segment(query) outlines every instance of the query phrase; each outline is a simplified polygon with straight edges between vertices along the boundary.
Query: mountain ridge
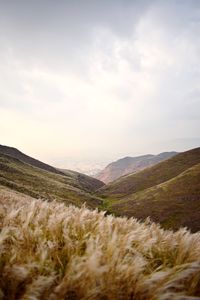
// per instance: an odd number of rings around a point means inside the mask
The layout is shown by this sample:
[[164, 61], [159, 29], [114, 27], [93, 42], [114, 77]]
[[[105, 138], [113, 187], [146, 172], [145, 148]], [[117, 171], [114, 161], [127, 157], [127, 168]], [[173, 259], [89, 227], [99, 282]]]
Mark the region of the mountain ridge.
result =
[[100, 172], [95, 176], [98, 179], [106, 183], [107, 184], [114, 181], [119, 178], [128, 174], [135, 173], [141, 170], [156, 164], [177, 154], [177, 152], [173, 151], [169, 151], [171, 152], [163, 152], [156, 155], [150, 154], [143, 155], [134, 157], [127, 156], [117, 160], [109, 164]]
[[[0, 152], [0, 187], [5, 187], [32, 197], [37, 198], [45, 199], [50, 201], [56, 199], [65, 203], [80, 206], [86, 203], [87, 206], [91, 208], [96, 208], [103, 201], [97, 196], [93, 194], [97, 187], [104, 184], [96, 179], [72, 171], [65, 174], [58, 170], [55, 173], [53, 167], [46, 165], [54, 172], [44, 169], [47, 166], [40, 161], [39, 164], [42, 168], [38, 167], [38, 163], [38, 161], [22, 153], [16, 149], [9, 147], [7, 148], [3, 146], [4, 154]], [[19, 159], [19, 157], [24, 160], [28, 157], [28, 163]], [[35, 164], [36, 161], [37, 166], [29, 164], [31, 163]], [[8, 150], [9, 155], [4, 153]], [[12, 153], [15, 156], [11, 156]]]
[[93, 192], [104, 185], [104, 183], [97, 179], [81, 173], [74, 171], [70, 170], [66, 170], [62, 171], [63, 170], [54, 167], [41, 161], [34, 158], [25, 154], [16, 148], [3, 145], [0, 145], [0, 154], [4, 154], [21, 161], [32, 166], [40, 169], [46, 171], [59, 175], [71, 177], [70, 176], [76, 177], [80, 184], [82, 181], [82, 185], [83, 189], [87, 189], [87, 191]]
[[57, 174], [64, 175], [62, 172], [55, 168], [39, 160], [25, 154], [19, 150], [17, 148], [3, 145], [0, 145], [0, 153], [16, 158], [26, 163], [44, 170]]

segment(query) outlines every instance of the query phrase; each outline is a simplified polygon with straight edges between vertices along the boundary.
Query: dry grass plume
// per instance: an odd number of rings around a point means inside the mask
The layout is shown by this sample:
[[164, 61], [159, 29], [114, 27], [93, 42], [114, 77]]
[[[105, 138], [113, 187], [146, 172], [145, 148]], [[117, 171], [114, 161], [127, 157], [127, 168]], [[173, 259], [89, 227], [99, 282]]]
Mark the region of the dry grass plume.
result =
[[157, 225], [148, 221], [141, 223], [135, 219], [117, 218], [110, 216], [105, 216], [103, 212], [89, 210], [84, 207], [78, 208], [54, 202], [49, 203], [41, 200], [32, 200], [19, 202], [14, 201], [12, 207], [2, 197], [0, 205], [0, 299], [20, 299], [27, 300], [46, 299], [50, 300], [79, 299], [100, 299], [104, 300], [125, 299], [163, 300], [172, 299], [180, 300], [199, 299], [200, 293], [200, 233], [192, 234], [184, 228], [174, 233], [162, 229]]

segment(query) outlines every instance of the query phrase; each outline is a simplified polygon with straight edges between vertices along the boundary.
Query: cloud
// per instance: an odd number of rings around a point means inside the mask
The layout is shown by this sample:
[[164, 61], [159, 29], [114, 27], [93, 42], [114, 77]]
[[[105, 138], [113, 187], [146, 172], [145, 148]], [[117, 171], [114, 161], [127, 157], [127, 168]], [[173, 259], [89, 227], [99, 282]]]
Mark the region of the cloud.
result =
[[[3, 143], [16, 146], [37, 157], [41, 155], [49, 161], [66, 159], [104, 161], [121, 156], [166, 150], [172, 150], [172, 140], [177, 138], [186, 139], [199, 137], [200, 113], [200, 37], [200, 4], [196, 1], [85, 1], [28, 1], [8, 1], [0, 3], [0, 62], [1, 66], [0, 79], [0, 111], [1, 115], [0, 130]], [[168, 146], [163, 146], [163, 137], [170, 142]]]

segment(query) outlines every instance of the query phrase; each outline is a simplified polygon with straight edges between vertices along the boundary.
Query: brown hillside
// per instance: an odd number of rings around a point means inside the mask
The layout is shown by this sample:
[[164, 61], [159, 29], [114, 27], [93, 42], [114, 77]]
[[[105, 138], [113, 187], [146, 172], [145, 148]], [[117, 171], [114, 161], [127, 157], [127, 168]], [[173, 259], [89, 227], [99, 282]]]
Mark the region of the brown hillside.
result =
[[178, 154], [171, 158], [135, 174], [132, 174], [122, 177], [115, 181], [107, 185], [99, 190], [99, 194], [106, 196], [113, 197], [117, 197], [121, 198], [127, 195], [135, 193], [159, 184], [164, 182], [177, 176], [181, 173], [188, 169], [196, 164], [200, 163], [200, 147], [195, 149], [184, 152]]
[[23, 153], [17, 149], [15, 148], [2, 145], [0, 145], [0, 153], [3, 154], [8, 155], [22, 161], [23, 162], [31, 165], [38, 168], [54, 173], [63, 175], [63, 173], [55, 168], [49, 165], [31, 157]]
[[72, 176], [74, 179], [78, 181], [80, 185], [83, 189], [91, 192], [95, 192], [98, 189], [104, 186], [105, 184], [101, 181], [97, 179], [81, 173], [74, 171], [65, 169], [61, 169], [62, 173], [63, 173], [68, 176]]
[[121, 200], [117, 201], [110, 206], [110, 208], [115, 214], [120, 215], [133, 216], [139, 219], [144, 219], [149, 216], [150, 216], [153, 221], [161, 223], [166, 228], [170, 228], [177, 229], [181, 227], [187, 227], [194, 231], [200, 231], [200, 163], [199, 163], [170, 180], [139, 192], [133, 194], [126, 197]]
[[64, 202], [68, 204], [72, 203], [73, 204], [79, 206], [85, 203], [90, 207], [94, 208], [101, 204], [101, 199], [92, 194], [88, 192], [88, 189], [83, 189], [83, 184], [79, 182], [75, 176], [69, 175], [63, 175], [52, 173], [30, 165], [23, 162], [13, 157], [6, 155], [0, 154], [0, 185], [7, 187], [11, 189], [36, 198], [41, 198], [51, 200], [56, 199]]

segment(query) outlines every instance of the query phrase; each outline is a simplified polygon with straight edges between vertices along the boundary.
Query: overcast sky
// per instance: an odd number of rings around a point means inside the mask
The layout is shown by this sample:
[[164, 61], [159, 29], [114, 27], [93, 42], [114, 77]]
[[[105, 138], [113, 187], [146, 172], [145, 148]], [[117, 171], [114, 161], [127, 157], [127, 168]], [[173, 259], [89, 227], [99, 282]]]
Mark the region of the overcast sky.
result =
[[91, 164], [108, 162], [121, 157], [172, 150], [182, 151], [200, 145], [200, 0], [149, 0], [145, 1], [123, 0], [28, 0], [0, 0], [0, 143], [18, 148], [28, 154], [52, 164], [65, 167], [80, 163]]

